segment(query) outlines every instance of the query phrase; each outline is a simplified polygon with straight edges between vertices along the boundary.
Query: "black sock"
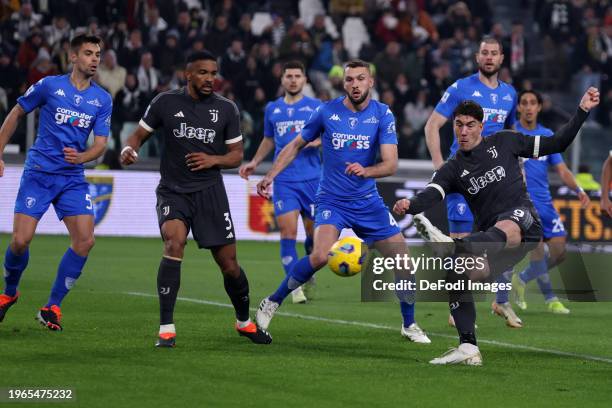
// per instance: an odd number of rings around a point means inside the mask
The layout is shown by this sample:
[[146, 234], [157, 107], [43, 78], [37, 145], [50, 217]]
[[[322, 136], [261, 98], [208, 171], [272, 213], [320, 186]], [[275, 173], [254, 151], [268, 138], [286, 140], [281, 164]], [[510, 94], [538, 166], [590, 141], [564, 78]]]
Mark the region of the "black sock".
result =
[[234, 307], [237, 320], [241, 321], [245, 321], [249, 319], [249, 286], [247, 278], [242, 268], [240, 268], [240, 273], [238, 277], [234, 278], [224, 274], [224, 287]]
[[486, 231], [473, 233], [464, 238], [457, 239], [455, 242], [455, 254], [464, 254], [466, 253], [479, 255], [486, 252], [490, 256], [504, 250], [507, 240], [506, 234], [497, 227], [493, 226]]
[[[456, 291], [449, 291], [449, 306], [451, 314], [453, 317], [458, 334], [460, 343], [470, 343], [477, 346], [475, 331], [476, 312], [474, 300], [471, 291], [467, 290], [460, 290]], [[460, 275], [450, 272], [446, 282], [463, 281], [465, 288], [468, 284], [468, 280], [464, 275]]]
[[181, 261], [174, 260], [163, 257], [158, 270], [157, 285], [160, 308], [160, 325], [171, 324], [173, 323], [173, 313], [180, 284], [180, 275]]

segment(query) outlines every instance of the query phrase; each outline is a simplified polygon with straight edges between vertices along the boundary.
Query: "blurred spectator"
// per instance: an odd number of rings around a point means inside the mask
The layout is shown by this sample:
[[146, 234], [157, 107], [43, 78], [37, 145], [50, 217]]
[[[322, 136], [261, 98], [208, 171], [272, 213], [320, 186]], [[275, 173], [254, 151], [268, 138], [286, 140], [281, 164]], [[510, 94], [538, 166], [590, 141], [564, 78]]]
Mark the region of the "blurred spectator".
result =
[[337, 32], [333, 32], [328, 29], [326, 25], [326, 16], [322, 14], [317, 14], [314, 18], [313, 23], [309, 30], [309, 34], [312, 43], [314, 47], [317, 52], [321, 47], [323, 42], [329, 41], [334, 39], [338, 36]]
[[304, 26], [303, 22], [300, 20], [296, 20], [283, 39], [279, 47], [279, 57], [283, 60], [298, 60], [304, 62], [306, 66], [310, 60], [314, 55], [314, 48], [309, 35]]
[[55, 48], [52, 55], [52, 60], [54, 64], [57, 68], [60, 73], [68, 73], [72, 68], [72, 64], [70, 58], [70, 54], [71, 50], [70, 45], [70, 39], [66, 38], [61, 40]]
[[106, 42], [106, 47], [114, 50], [118, 52], [122, 51], [127, 46], [129, 34], [127, 24], [124, 20], [119, 20], [109, 31], [108, 39]]
[[472, 24], [472, 18], [470, 10], [463, 1], [459, 1], [448, 8], [444, 21], [439, 25], [438, 30], [440, 38], [450, 38], [454, 36], [455, 29], [460, 28], [466, 31]]
[[42, 20], [42, 15], [38, 14], [33, 11], [32, 4], [28, 2], [22, 2], [20, 9], [11, 16], [11, 24], [13, 32], [13, 39], [20, 42], [28, 38], [32, 29], [40, 24]]
[[157, 88], [160, 83], [160, 74], [158, 70], [153, 67], [153, 56], [151, 52], [146, 52], [142, 54], [140, 64], [137, 70], [138, 88], [144, 95], [147, 98], [151, 97], [153, 93], [157, 92]]
[[426, 90], [420, 90], [417, 94], [416, 101], [407, 103], [403, 110], [403, 125], [401, 129], [401, 140], [397, 142], [401, 152], [401, 157], [410, 158], [419, 158], [422, 154], [421, 149], [423, 148], [422, 143], [424, 139], [424, 126], [433, 110], [433, 106], [429, 105], [427, 100], [428, 96]]
[[525, 69], [527, 65], [528, 45], [524, 33], [524, 27], [521, 21], [513, 21], [508, 48], [504, 49], [505, 59], [510, 68], [512, 75], [515, 79], [522, 78], [525, 74]]
[[179, 11], [177, 19], [176, 29], [179, 35], [178, 40], [180, 49], [188, 49], [195, 38], [198, 34], [198, 29], [192, 23], [192, 19], [190, 13], [187, 11]]
[[386, 10], [379, 18], [376, 24], [374, 33], [378, 41], [379, 41], [383, 44], [389, 43], [393, 41], [398, 41], [399, 37], [397, 30], [399, 20], [391, 10]]
[[231, 45], [224, 54], [221, 60], [220, 71], [222, 76], [233, 84], [235, 89], [243, 82], [246, 75], [246, 55], [243, 49], [242, 41], [239, 39], [234, 39], [231, 43]]
[[601, 185], [596, 181], [591, 173], [589, 165], [585, 164], [580, 164], [578, 168], [578, 172], [575, 177], [577, 185], [586, 191], [600, 191]]
[[19, 71], [10, 55], [0, 51], [0, 88], [4, 89], [5, 93], [6, 93], [9, 106], [13, 106], [18, 96], [19, 96], [17, 86], [23, 82]]
[[45, 36], [46, 41], [50, 44], [54, 44], [59, 43], [63, 39], [70, 39], [72, 36], [72, 31], [67, 19], [62, 15], [52, 17], [52, 23], [49, 25], [44, 27], [43, 31]]
[[129, 71], [133, 70], [139, 65], [141, 58], [142, 54], [145, 52], [145, 48], [142, 42], [142, 35], [139, 29], [135, 29], [130, 32], [129, 40], [126, 45], [123, 49], [119, 51], [118, 56], [118, 60], [120, 65], [124, 67]]
[[46, 47], [43, 41], [43, 37], [39, 30], [35, 30], [27, 37], [26, 41], [22, 42], [19, 48], [16, 58], [20, 68], [25, 70], [29, 70], [29, 69], [38, 56], [40, 49]]
[[428, 104], [434, 105], [437, 104], [440, 99], [445, 91], [453, 82], [450, 75], [450, 67], [448, 63], [443, 62], [433, 67], [432, 71], [433, 75], [433, 79], [428, 83], [428, 90], [429, 100]]
[[159, 9], [156, 7], [149, 7], [147, 10], [147, 19], [146, 24], [141, 25], [141, 29], [144, 34], [145, 41], [149, 47], [155, 46], [161, 41], [160, 35], [168, 29], [168, 25], [166, 21], [159, 15]]
[[253, 35], [252, 30], [251, 23], [252, 19], [250, 14], [244, 13], [240, 18], [237, 31], [236, 36], [241, 39], [245, 50], [250, 50], [256, 42], [257, 38]]
[[[161, 71], [162, 75], [171, 76], [176, 68], [181, 66], [183, 64], [185, 52], [181, 49], [179, 47], [178, 41], [179, 35], [177, 31], [173, 29], [166, 31], [165, 39], [155, 49], [155, 57], [156, 67]], [[201, 42], [202, 49], [204, 48], [203, 42]]]
[[124, 86], [127, 73], [125, 68], [117, 64], [116, 53], [111, 49], [104, 52], [102, 59], [102, 63], [98, 69], [98, 77], [97, 82], [107, 90], [111, 95], [114, 98], [119, 90]]
[[438, 31], [433, 21], [428, 13], [424, 10], [420, 9], [416, 0], [406, 0], [406, 11], [399, 14], [399, 20], [397, 30], [400, 41], [414, 49], [429, 40], [434, 42], [438, 42], [439, 36]]
[[215, 23], [208, 33], [205, 37], [206, 44], [206, 48], [216, 56], [222, 56], [229, 46], [230, 46], [232, 38], [234, 34], [227, 21], [227, 17], [223, 15], [220, 15], [215, 18]]
[[52, 63], [49, 53], [45, 48], [41, 48], [39, 52], [38, 56], [31, 66], [28, 72], [27, 79], [27, 84], [31, 85], [37, 82], [41, 79], [45, 77], [53, 75], [57, 75], [58, 73], [55, 67]]
[[379, 53], [375, 58], [373, 62], [376, 68], [378, 74], [377, 76], [383, 89], [389, 88], [395, 81], [399, 74], [405, 72], [405, 61], [400, 52], [401, 48], [399, 43], [395, 41], [391, 41], [386, 45], [385, 50]]
[[272, 13], [272, 24], [265, 28], [264, 34], [269, 37], [275, 47], [280, 46], [281, 42], [285, 36], [286, 31], [286, 27], [282, 17], [278, 14]]
[[138, 80], [134, 74], [128, 73], [126, 76], [125, 85], [116, 95], [114, 100], [112, 120], [112, 135], [115, 143], [115, 147], [122, 146], [120, 136], [123, 127], [126, 122], [138, 122], [140, 119], [148, 102], [148, 98], [139, 88]]

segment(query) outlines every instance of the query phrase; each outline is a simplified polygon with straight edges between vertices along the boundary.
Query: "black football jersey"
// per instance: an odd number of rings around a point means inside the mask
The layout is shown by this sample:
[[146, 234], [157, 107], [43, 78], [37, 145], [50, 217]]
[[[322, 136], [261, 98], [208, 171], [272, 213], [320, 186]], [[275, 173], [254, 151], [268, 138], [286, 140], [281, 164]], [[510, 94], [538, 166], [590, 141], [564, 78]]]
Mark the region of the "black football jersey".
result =
[[535, 211], [528, 195], [519, 163], [519, 157], [537, 157], [538, 153], [535, 149], [534, 143], [535, 139], [511, 130], [503, 130], [483, 139], [481, 143], [470, 151], [457, 151], [456, 155], [452, 158], [434, 174], [432, 181], [429, 186], [438, 189], [443, 197], [449, 193], [459, 193], [464, 196], [472, 211], [479, 229], [484, 230], [495, 224], [498, 215], [518, 207], [529, 208], [535, 215]]
[[226, 153], [226, 145], [242, 141], [239, 111], [234, 102], [215, 93], [201, 100], [195, 100], [189, 95], [187, 87], [181, 89], [164, 92], [158, 95], [152, 100], [139, 124], [150, 132], [158, 128], [163, 128], [164, 147], [161, 157], [160, 171], [161, 175], [160, 184], [174, 191], [181, 193], [199, 191], [221, 181], [220, 168], [211, 168], [192, 172], [187, 165], [185, 156], [189, 153], [203, 152], [209, 155], [222, 155]]

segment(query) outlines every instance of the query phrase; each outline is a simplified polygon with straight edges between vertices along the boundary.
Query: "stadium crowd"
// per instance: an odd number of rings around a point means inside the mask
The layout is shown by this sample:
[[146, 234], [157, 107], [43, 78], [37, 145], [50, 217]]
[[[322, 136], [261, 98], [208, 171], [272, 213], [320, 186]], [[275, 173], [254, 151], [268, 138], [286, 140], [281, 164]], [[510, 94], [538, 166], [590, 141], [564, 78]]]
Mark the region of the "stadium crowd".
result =
[[[305, 93], [327, 101], [342, 94], [342, 63], [352, 56], [373, 62], [377, 80], [375, 96], [391, 107], [397, 117], [400, 158], [427, 158], [423, 126], [444, 90], [458, 78], [475, 72], [474, 55], [482, 35], [488, 34], [502, 40], [506, 57], [499, 78], [512, 83], [518, 90], [533, 88], [554, 92], [566, 91], [570, 78], [581, 91], [588, 85], [598, 86], [602, 92], [602, 105], [594, 117], [603, 126], [611, 125], [612, 89], [609, 76], [612, 71], [612, 8], [607, 0], [521, 0], [521, 8], [534, 11], [526, 28], [524, 20], [495, 22], [489, 0], [302, 0], [298, 1], [264, 0], [243, 2], [232, 0], [92, 0], [85, 2], [74, 0], [3, 0], [0, 5], [0, 120], [4, 117], [27, 87], [41, 78], [70, 71], [69, 40], [74, 34], [85, 32], [103, 37], [105, 49], [96, 79], [114, 98], [112, 133], [115, 147], [120, 144], [120, 134], [128, 134], [142, 115], [149, 101], [155, 94], [184, 85], [183, 63], [191, 53], [206, 49], [219, 56], [220, 74], [216, 87], [219, 92], [236, 102], [242, 110], [247, 159], [252, 156], [262, 137], [264, 108], [267, 102], [278, 97], [282, 62], [296, 58], [306, 64], [310, 81]], [[542, 115], [543, 124], [551, 126], [553, 116], [549, 97]], [[25, 130], [20, 128], [12, 142], [25, 147]], [[151, 143], [150, 155], [157, 155], [159, 144]]]

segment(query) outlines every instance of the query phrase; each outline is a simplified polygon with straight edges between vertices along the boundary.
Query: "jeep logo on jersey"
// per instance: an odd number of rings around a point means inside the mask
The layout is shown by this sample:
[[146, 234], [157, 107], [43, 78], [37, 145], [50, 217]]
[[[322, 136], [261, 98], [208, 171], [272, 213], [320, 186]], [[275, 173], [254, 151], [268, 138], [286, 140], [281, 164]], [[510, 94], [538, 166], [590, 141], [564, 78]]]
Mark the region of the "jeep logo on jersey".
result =
[[214, 109], [210, 109], [209, 112], [211, 115], [211, 120], [214, 124], [215, 123], [218, 121], [218, 110]]
[[180, 124], [180, 129], [174, 129], [173, 133], [175, 137], [180, 138], [184, 137], [190, 139], [195, 138], [200, 140], [204, 143], [213, 143], [216, 134], [215, 130], [211, 129], [197, 128], [189, 126], [184, 122]]
[[492, 169], [486, 172], [483, 176], [475, 177], [471, 177], [469, 180], [472, 186], [467, 189], [470, 194], [474, 195], [489, 184], [493, 182], [497, 182], [501, 180], [505, 177], [505, 170], [502, 166], [497, 166]]
[[93, 117], [94, 116], [83, 113], [63, 108], [58, 107], [55, 114], [54, 119], [58, 125], [65, 124], [67, 123], [74, 127], [85, 128], [89, 128]]

